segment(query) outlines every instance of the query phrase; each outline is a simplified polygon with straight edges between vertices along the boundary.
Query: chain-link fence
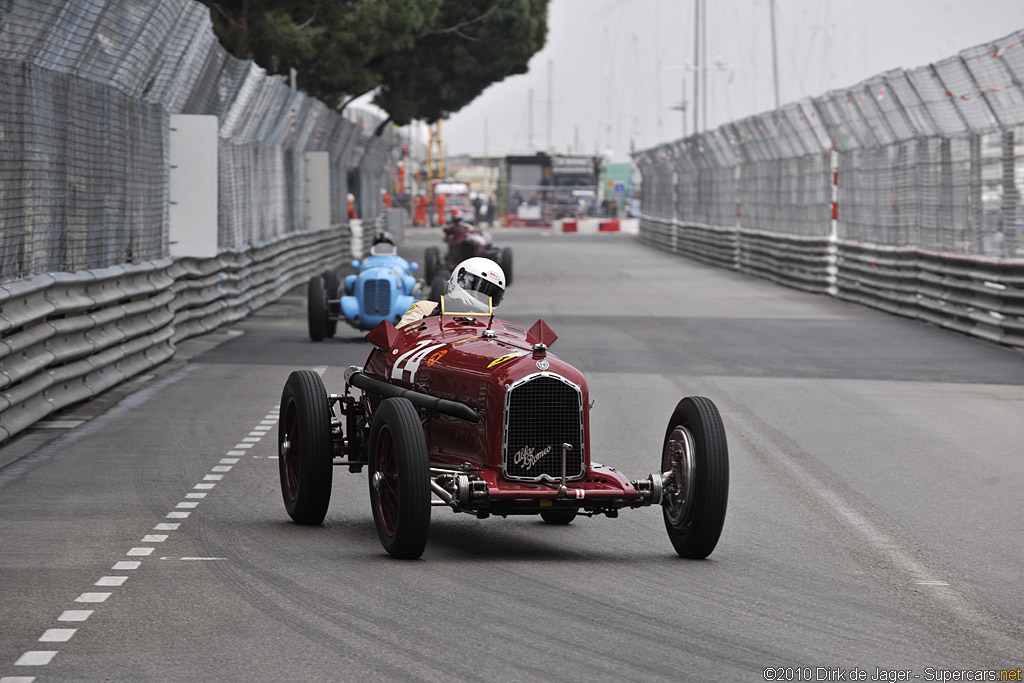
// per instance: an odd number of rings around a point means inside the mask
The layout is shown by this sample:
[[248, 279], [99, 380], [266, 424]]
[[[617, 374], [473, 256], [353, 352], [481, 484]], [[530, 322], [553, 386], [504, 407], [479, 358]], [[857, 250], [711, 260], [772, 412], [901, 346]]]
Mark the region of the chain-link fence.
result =
[[365, 166], [373, 170], [361, 184], [363, 195], [377, 195], [386, 180], [387, 144], [378, 143], [361, 150], [368, 133], [321, 102], [289, 88], [282, 77], [271, 76], [251, 62], [231, 57], [213, 35], [209, 8], [192, 0], [0, 0], [0, 249], [0, 282], [50, 271], [72, 271], [159, 258], [168, 254], [168, 114], [209, 114], [219, 116], [219, 247], [230, 248], [259, 243], [306, 227], [306, 194], [303, 152], [327, 150], [331, 158], [332, 223], [344, 223], [348, 173]]
[[938, 63], [909, 71], [895, 70], [871, 78], [851, 88], [837, 90], [639, 153], [635, 158], [643, 177], [643, 211], [646, 216], [692, 224], [734, 227], [800, 236], [834, 236], [840, 240], [898, 247], [912, 247], [952, 254], [1012, 258], [1024, 255], [1024, 32], [1016, 32], [1000, 40], [970, 48]]

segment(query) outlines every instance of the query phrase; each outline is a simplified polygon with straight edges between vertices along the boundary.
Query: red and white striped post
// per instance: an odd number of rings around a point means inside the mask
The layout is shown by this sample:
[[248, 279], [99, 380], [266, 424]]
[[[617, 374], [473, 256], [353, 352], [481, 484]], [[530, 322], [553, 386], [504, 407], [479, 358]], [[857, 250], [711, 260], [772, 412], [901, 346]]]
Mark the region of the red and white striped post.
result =
[[829, 157], [832, 175], [831, 192], [831, 222], [827, 255], [828, 289], [829, 294], [836, 296], [838, 292], [837, 284], [838, 262], [837, 256], [838, 234], [838, 167], [839, 155], [836, 145], [836, 139], [832, 138]]

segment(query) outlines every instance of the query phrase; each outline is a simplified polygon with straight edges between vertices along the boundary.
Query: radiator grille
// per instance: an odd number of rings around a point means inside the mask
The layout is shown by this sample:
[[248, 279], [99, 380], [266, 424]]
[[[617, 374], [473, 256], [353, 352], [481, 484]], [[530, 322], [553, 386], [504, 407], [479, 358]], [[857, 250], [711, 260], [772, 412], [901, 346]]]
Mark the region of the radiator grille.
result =
[[391, 282], [387, 279], [369, 279], [364, 282], [363, 301], [365, 315], [374, 315], [385, 316], [390, 314], [391, 302]]
[[538, 480], [544, 476], [560, 479], [562, 444], [567, 442], [573, 446], [566, 459], [566, 473], [569, 478], [577, 478], [583, 475], [583, 445], [582, 398], [580, 388], [558, 376], [545, 373], [531, 376], [514, 384], [506, 394], [505, 426], [503, 457], [503, 463], [506, 476], [512, 479]]

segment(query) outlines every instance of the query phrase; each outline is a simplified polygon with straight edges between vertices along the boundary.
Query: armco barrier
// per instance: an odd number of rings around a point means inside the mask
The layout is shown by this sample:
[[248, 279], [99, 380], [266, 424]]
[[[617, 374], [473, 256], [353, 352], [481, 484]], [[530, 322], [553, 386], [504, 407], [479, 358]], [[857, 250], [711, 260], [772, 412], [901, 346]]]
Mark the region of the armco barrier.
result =
[[828, 293], [835, 282], [835, 246], [828, 237], [810, 237], [772, 233], [751, 230], [737, 229], [738, 238], [739, 270], [789, 286], [811, 292]]
[[97, 394], [119, 382], [170, 357], [173, 317], [168, 308], [173, 280], [167, 273], [171, 260], [65, 274], [46, 274], [0, 286], [0, 328], [4, 332], [0, 347], [0, 441], [11, 436], [58, 409], [83, 398]]
[[336, 227], [325, 231], [298, 234], [290, 237], [276, 239], [258, 247], [226, 251], [213, 259], [182, 259], [174, 264], [174, 299], [170, 305], [174, 315], [174, 342], [212, 330], [221, 325], [243, 318], [251, 312], [279, 298], [289, 290], [307, 281], [309, 277], [328, 268], [338, 268], [348, 260], [350, 253], [347, 234]]
[[907, 248], [898, 248], [842, 242], [838, 248], [838, 297], [902, 315], [915, 318], [997, 343], [1024, 348], [1024, 260], [960, 256]]
[[5, 440], [57, 410], [97, 394], [172, 357], [178, 341], [241, 318], [305, 282], [312, 274], [343, 265], [350, 253], [348, 231], [334, 228], [325, 231], [293, 234], [253, 248], [225, 252], [213, 259], [164, 260], [71, 273], [46, 274], [0, 285], [0, 442]]
[[833, 242], [829, 237], [807, 237], [734, 228], [682, 224], [675, 220], [645, 216], [641, 221], [639, 241], [650, 246], [715, 265], [743, 272], [807, 291], [830, 294], [894, 314], [906, 316], [1005, 345], [1024, 348], [1024, 259], [1005, 259], [954, 255], [906, 247], [891, 247], [845, 241]]

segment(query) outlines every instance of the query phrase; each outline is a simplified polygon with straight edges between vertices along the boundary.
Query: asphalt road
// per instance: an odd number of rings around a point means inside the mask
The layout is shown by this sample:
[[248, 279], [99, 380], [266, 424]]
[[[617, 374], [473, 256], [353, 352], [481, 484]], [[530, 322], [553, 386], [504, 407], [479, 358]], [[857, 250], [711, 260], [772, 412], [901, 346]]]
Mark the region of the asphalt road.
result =
[[[719, 546], [707, 561], [680, 560], [672, 551], [658, 509], [625, 510], [618, 519], [580, 518], [567, 527], [548, 526], [531, 517], [479, 520], [435, 507], [426, 553], [416, 562], [386, 557], [373, 530], [365, 475], [336, 470], [331, 506], [322, 528], [292, 525], [281, 503], [276, 458], [276, 405], [291, 370], [316, 367], [336, 392], [347, 364], [362, 364], [369, 347], [356, 331], [340, 326], [340, 338], [313, 345], [306, 336], [304, 292], [297, 292], [228, 329], [182, 344], [180, 356], [148, 376], [56, 418], [72, 429], [34, 429], [0, 448], [0, 682], [35, 681], [592, 681], [765, 680], [765, 668], [773, 680], [826, 680], [822, 666], [875, 678], [877, 670], [909, 670], [908, 680], [942, 680], [942, 670], [1024, 667], [1024, 516], [1024, 355], [943, 330], [657, 252], [625, 236], [551, 236], [511, 231], [497, 237], [515, 249], [515, 282], [499, 312], [526, 326], [542, 316], [560, 336], [551, 352], [579, 366], [591, 383], [593, 458], [639, 478], [656, 469], [667, 418], [683, 395], [705, 395], [716, 401], [726, 423], [731, 461], [729, 512]], [[405, 250], [414, 257], [439, 239], [434, 231], [414, 237]]]

